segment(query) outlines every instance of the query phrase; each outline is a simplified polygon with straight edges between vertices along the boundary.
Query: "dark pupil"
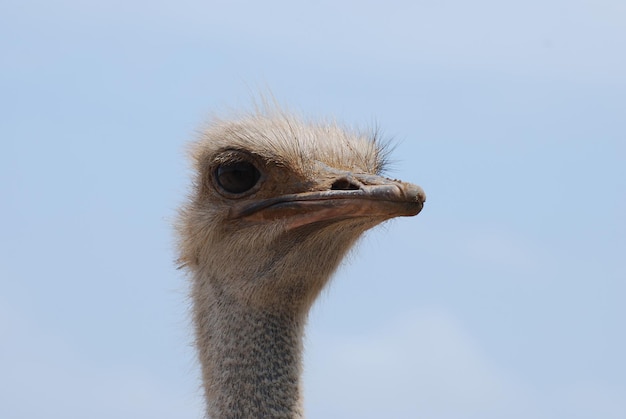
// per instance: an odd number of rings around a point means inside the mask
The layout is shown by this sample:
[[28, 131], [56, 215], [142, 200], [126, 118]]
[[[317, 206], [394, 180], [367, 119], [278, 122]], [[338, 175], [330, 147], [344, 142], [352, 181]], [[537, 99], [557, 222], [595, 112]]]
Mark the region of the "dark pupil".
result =
[[260, 177], [260, 172], [250, 162], [236, 162], [224, 164], [218, 167], [216, 172], [218, 184], [226, 191], [232, 193], [242, 193], [249, 190], [256, 184]]

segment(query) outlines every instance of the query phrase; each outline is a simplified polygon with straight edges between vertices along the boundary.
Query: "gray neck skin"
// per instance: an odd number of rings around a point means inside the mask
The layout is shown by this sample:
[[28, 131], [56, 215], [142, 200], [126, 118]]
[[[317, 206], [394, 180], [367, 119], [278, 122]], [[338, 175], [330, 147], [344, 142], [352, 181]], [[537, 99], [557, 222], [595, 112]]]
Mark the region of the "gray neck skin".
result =
[[[226, 251], [217, 255], [209, 253], [204, 259], [204, 265], [195, 267], [192, 290], [194, 321], [209, 415], [212, 419], [235, 418], [303, 418], [303, 412], [300, 381], [303, 331], [309, 309], [348, 250], [361, 233], [374, 224], [371, 220], [356, 220], [345, 223], [341, 229], [334, 225], [325, 231], [320, 224], [301, 228], [288, 237], [282, 237], [261, 248], [252, 246], [254, 252], [240, 253]], [[258, 266], [258, 260], [265, 261], [263, 266]]]
[[[206, 287], [206, 282], [195, 283], [203, 290], [195, 289], [195, 320], [198, 345], [209, 415], [211, 419], [234, 418], [303, 418], [300, 383], [302, 342], [305, 315], [287, 311], [271, 310], [244, 306], [236, 301], [225, 301], [224, 296], [218, 297]], [[198, 295], [202, 295], [204, 301], [198, 301]]]

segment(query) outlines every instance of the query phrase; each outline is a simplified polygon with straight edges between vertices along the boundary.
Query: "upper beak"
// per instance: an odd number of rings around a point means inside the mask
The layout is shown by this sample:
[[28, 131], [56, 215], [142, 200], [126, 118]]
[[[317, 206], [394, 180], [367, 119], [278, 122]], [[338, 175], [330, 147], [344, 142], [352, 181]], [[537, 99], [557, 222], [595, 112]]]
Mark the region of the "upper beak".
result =
[[289, 194], [242, 204], [231, 209], [230, 218], [235, 218], [261, 222], [279, 219], [286, 219], [289, 229], [321, 221], [339, 220], [366, 217], [382, 221], [399, 216], [415, 216], [422, 210], [426, 198], [424, 192], [419, 186], [374, 175], [345, 173], [337, 178], [327, 190]]

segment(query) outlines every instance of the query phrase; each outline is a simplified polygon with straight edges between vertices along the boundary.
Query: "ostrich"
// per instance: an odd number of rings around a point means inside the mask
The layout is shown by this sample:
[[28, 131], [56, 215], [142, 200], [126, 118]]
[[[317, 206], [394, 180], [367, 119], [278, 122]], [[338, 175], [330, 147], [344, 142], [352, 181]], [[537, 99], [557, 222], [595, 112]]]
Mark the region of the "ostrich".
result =
[[377, 137], [348, 130], [333, 122], [312, 123], [278, 109], [265, 109], [228, 120], [216, 119], [191, 148], [196, 175], [189, 200], [181, 210], [178, 224], [180, 265], [187, 269], [192, 279], [191, 293], [197, 350], [201, 365], [207, 413], [210, 418], [304, 418], [300, 381], [303, 332], [309, 309], [346, 253], [365, 231], [393, 217], [417, 215], [421, 210], [426, 197], [420, 187], [380, 176], [387, 158], [387, 150]]

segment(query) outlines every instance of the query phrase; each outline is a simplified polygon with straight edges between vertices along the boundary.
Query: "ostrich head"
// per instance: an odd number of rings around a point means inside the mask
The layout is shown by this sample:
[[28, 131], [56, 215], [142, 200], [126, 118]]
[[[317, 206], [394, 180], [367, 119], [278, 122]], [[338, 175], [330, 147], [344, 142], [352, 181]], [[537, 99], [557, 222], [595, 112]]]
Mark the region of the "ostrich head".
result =
[[190, 201], [182, 210], [178, 227], [180, 236], [180, 263], [193, 273], [192, 292], [197, 342], [203, 367], [204, 382], [210, 413], [216, 417], [299, 417], [301, 413], [299, 381], [302, 330], [309, 308], [348, 250], [365, 231], [393, 217], [417, 215], [426, 199], [423, 191], [414, 185], [381, 176], [386, 160], [386, 149], [374, 136], [346, 130], [334, 123], [319, 124], [305, 122], [280, 110], [248, 115], [231, 121], [215, 120], [193, 147], [192, 153], [196, 174]]

